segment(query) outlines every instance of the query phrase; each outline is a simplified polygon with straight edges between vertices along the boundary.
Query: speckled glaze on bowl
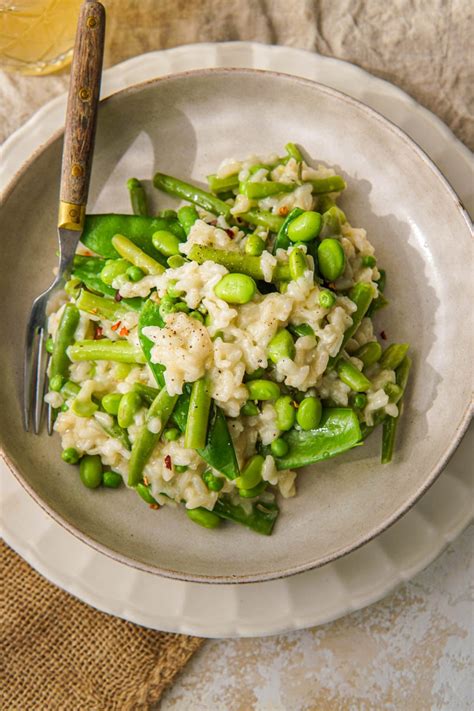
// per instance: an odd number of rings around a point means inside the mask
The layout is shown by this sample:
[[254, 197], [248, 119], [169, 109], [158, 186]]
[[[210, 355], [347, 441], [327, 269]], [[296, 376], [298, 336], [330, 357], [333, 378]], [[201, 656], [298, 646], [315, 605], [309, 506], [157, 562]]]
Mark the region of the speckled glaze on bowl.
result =
[[[289, 139], [302, 145], [311, 159], [333, 165], [346, 177], [349, 186], [340, 203], [353, 225], [365, 227], [388, 274], [387, 294], [392, 305], [377, 316], [377, 331], [385, 331], [389, 340], [408, 341], [413, 345], [414, 369], [393, 463], [384, 467], [379, 464], [379, 442], [376, 434], [363, 446], [338, 458], [307, 469], [298, 476], [298, 497], [284, 502], [274, 534], [268, 539], [231, 524], [214, 533], [196, 526], [179, 511], [165, 508], [155, 512], [128, 491], [85, 490], [74, 470], [60, 460], [59, 437], [25, 435], [21, 423], [22, 354], [24, 330], [32, 299], [49, 284], [55, 263], [57, 206], [62, 135], [56, 136], [34, 155], [8, 189], [2, 211], [0, 282], [2, 319], [0, 436], [5, 458], [25, 488], [56, 520], [93, 547], [125, 563], [157, 574], [199, 582], [254, 582], [293, 574], [321, 565], [354, 550], [398, 519], [423, 493], [435, 479], [462, 436], [470, 416], [471, 387], [470, 305], [472, 301], [469, 277], [470, 229], [456, 196], [424, 153], [396, 127], [369, 108], [338, 92], [306, 80], [268, 72], [220, 69], [191, 72], [159, 79], [119, 92], [101, 104], [89, 207], [90, 212], [129, 212], [125, 181], [129, 176], [151, 177], [157, 169], [199, 182], [225, 157], [279, 151]], [[171, 206], [173, 201], [155, 193], [155, 208]]]

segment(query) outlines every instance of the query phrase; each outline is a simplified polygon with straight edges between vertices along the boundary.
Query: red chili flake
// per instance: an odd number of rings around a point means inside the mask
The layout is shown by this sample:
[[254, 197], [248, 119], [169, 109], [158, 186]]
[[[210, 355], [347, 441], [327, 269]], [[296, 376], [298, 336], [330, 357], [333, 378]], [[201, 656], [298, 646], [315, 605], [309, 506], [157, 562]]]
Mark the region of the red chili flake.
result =
[[172, 461], [170, 456], [169, 454], [165, 456], [164, 461], [166, 468], [170, 470], [172, 469]]
[[115, 302], [119, 302], [121, 301], [123, 297], [120, 294], [118, 290], [117, 290], [115, 294], [114, 299]]
[[119, 321], [117, 322], [111, 326], [112, 331], [116, 331], [120, 326], [121, 325], [121, 321]]
[[279, 208], [278, 212], [280, 216], [287, 216], [289, 213], [289, 209], [287, 206], [283, 206]]
[[98, 340], [102, 338], [103, 338], [103, 328], [100, 326], [96, 326], [95, 329], [94, 336], [94, 340]]
[[119, 332], [119, 335], [123, 337], [125, 337], [129, 334], [129, 330], [127, 327], [123, 326]]
[[145, 486], [149, 486], [149, 482], [150, 483], [147, 477], [145, 476], [143, 476], [143, 484], [144, 482]]
[[155, 503], [151, 504], [149, 504], [150, 509], [156, 510], [160, 509], [160, 508], [159, 504]]
[[230, 228], [229, 228], [225, 230], [225, 231], [230, 238], [233, 239], [235, 236], [234, 231]]
[[381, 331], [380, 335], [383, 340], [387, 340], [387, 336], [384, 330], [382, 331]]
[[82, 256], [93, 257], [92, 252], [91, 252], [87, 250], [85, 251], [84, 251]]

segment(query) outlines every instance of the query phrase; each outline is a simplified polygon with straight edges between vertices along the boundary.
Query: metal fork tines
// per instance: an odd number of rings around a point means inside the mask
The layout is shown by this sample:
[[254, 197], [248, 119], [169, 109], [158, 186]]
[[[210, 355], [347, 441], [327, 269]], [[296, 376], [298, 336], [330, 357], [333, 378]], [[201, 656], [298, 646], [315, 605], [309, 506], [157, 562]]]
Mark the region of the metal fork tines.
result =
[[[26, 333], [24, 368], [24, 392], [23, 413], [25, 430], [29, 432], [31, 414], [33, 414], [33, 428], [36, 435], [41, 429], [42, 416], [44, 408], [44, 395], [47, 378], [46, 374], [49, 360], [49, 356], [46, 351], [46, 330], [45, 326], [46, 320], [46, 307], [54, 286], [53, 284], [49, 289], [42, 294], [34, 301], [29, 320]], [[52, 410], [48, 404], [48, 434], [52, 433]]]

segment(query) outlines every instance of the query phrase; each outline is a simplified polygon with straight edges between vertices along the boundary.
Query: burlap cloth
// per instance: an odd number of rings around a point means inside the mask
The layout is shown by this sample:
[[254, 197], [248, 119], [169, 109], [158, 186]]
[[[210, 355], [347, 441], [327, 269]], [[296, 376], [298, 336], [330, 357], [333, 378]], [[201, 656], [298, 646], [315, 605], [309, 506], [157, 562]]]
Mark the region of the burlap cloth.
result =
[[[143, 52], [194, 42], [211, 41], [250, 40], [303, 48], [355, 62], [375, 74], [395, 83], [443, 119], [465, 144], [474, 147], [472, 73], [472, 3], [468, 0], [364, 0], [186, 0], [104, 0], [108, 19], [106, 66]], [[146, 709], [158, 699], [202, 641], [196, 638], [150, 631], [96, 611], [46, 581], [3, 544], [1, 551], [4, 589], [2, 594], [1, 709], [20, 711], [35, 709], [113, 710]], [[67, 89], [67, 72], [39, 79], [0, 73], [0, 141], [7, 137], [44, 103]]]

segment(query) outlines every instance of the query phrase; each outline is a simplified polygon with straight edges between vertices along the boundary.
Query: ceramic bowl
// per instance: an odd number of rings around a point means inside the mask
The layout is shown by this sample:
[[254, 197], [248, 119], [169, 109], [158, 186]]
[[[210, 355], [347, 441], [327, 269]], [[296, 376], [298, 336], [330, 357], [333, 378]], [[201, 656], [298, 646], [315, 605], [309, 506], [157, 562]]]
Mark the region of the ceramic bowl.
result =
[[[390, 340], [412, 343], [414, 366], [393, 463], [383, 466], [379, 463], [380, 436], [374, 433], [364, 446], [299, 473], [297, 497], [284, 502], [273, 536], [266, 538], [232, 524], [214, 532], [196, 526], [180, 511], [168, 507], [155, 512], [125, 489], [89, 491], [83, 487], [75, 469], [61, 462], [59, 437], [24, 433], [21, 420], [22, 360], [25, 325], [33, 298], [50, 283], [56, 260], [56, 226], [62, 135], [56, 135], [33, 156], [9, 187], [3, 208], [0, 300], [2, 304], [1, 393], [0, 423], [1, 441], [9, 466], [38, 503], [75, 535], [109, 556], [150, 572], [197, 582], [254, 582], [294, 574], [323, 564], [356, 549], [398, 519], [434, 481], [462, 436], [470, 415], [470, 288], [469, 283], [470, 228], [456, 196], [430, 160], [405, 134], [372, 110], [341, 93], [303, 79], [268, 72], [217, 69], [163, 77], [122, 91], [101, 103], [88, 212], [130, 212], [125, 182], [131, 176], [150, 178], [158, 170], [200, 183], [225, 157], [278, 152], [290, 140], [302, 145], [311, 161], [330, 164], [347, 179], [348, 187], [340, 202], [352, 225], [365, 227], [388, 277], [386, 294], [392, 303], [376, 317], [376, 330]], [[154, 209], [172, 206], [173, 200], [154, 193]]]

